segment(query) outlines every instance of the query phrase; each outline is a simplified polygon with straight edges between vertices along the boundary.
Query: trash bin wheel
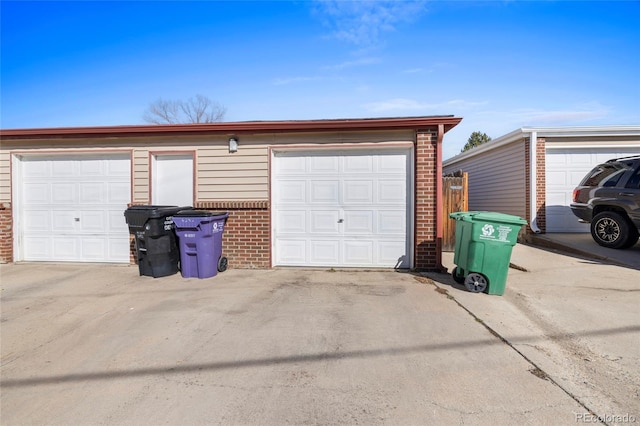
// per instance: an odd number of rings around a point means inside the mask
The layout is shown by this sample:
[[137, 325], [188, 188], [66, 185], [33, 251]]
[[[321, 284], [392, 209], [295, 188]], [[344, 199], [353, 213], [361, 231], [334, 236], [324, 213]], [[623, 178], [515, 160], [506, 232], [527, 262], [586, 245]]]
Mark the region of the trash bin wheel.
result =
[[222, 256], [221, 256], [218, 261], [218, 263], [217, 268], [218, 272], [222, 272], [226, 271], [228, 264], [228, 260], [226, 257]]
[[459, 274], [460, 270], [456, 267], [455, 266], [452, 272], [452, 276], [455, 282], [459, 284], [464, 284], [465, 280], [464, 276]]
[[470, 273], [464, 280], [464, 284], [467, 290], [471, 292], [476, 293], [483, 292], [487, 288], [488, 284], [488, 280], [484, 275], [477, 273]]

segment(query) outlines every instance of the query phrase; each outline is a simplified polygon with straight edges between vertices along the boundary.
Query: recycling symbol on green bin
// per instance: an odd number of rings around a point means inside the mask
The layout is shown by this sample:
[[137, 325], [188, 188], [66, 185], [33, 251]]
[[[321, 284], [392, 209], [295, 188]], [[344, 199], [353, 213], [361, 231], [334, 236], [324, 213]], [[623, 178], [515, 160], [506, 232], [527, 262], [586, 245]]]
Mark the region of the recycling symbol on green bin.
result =
[[487, 237], [491, 236], [495, 231], [494, 227], [490, 224], [485, 224], [482, 228], [482, 234]]

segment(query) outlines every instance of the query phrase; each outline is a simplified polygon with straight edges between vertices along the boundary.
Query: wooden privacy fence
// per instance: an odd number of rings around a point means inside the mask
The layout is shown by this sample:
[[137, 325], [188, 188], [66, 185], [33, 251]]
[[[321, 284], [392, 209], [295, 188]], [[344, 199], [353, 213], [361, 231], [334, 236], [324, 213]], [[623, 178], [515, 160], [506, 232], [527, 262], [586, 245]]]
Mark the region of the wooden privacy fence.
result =
[[442, 251], [453, 251], [455, 247], [455, 220], [449, 218], [449, 214], [453, 212], [464, 211], [468, 211], [468, 173], [456, 173], [454, 176], [443, 176], [443, 232]]

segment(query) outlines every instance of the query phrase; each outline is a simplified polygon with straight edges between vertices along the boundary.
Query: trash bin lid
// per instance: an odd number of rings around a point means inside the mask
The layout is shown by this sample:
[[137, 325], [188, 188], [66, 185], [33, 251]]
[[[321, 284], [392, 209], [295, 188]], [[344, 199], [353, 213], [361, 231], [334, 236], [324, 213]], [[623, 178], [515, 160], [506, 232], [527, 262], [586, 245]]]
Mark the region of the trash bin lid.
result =
[[519, 225], [526, 225], [527, 221], [518, 216], [495, 212], [481, 211], [471, 211], [469, 212], [455, 212], [450, 214], [450, 217], [457, 220], [472, 221], [495, 222]]
[[181, 211], [185, 211], [188, 209], [193, 209], [193, 207], [185, 206], [177, 206], [155, 205], [136, 205], [128, 208], [125, 212], [125, 217], [129, 214], [133, 214], [137, 216], [145, 216], [147, 219], [164, 217], [173, 215]]
[[192, 209], [188, 210], [180, 211], [173, 216], [182, 217], [227, 217], [229, 212], [216, 212], [201, 210], [195, 210]]

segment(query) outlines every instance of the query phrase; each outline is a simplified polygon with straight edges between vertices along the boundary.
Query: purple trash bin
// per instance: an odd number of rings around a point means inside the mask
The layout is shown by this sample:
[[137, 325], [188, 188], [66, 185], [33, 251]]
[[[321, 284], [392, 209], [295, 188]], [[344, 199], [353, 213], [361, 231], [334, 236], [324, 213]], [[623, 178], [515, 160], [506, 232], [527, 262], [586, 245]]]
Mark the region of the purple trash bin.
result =
[[177, 213], [173, 216], [180, 254], [181, 275], [185, 278], [193, 277], [202, 278], [208, 278], [217, 275], [218, 271], [223, 272], [227, 267], [227, 258], [222, 256], [222, 236], [228, 216], [228, 212], [214, 212], [195, 210], [186, 210]]

